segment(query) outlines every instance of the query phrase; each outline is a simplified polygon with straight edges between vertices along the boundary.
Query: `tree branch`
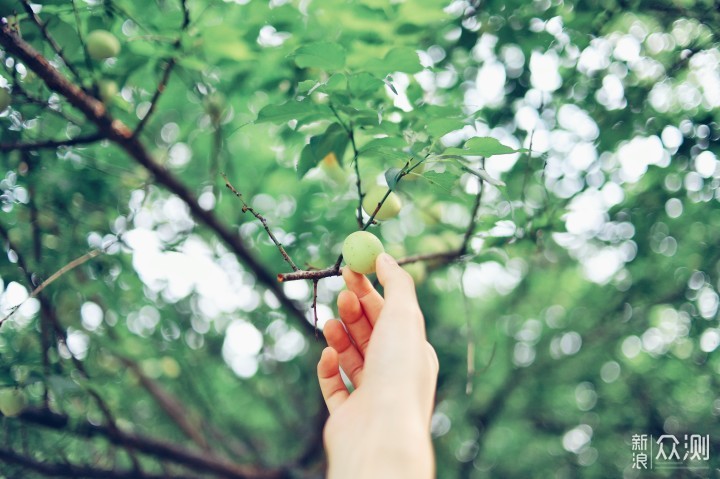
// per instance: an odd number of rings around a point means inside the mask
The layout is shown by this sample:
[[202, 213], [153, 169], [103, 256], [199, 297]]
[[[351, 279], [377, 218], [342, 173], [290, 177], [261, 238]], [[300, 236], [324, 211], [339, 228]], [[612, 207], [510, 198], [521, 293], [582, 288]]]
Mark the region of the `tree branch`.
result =
[[306, 319], [304, 312], [294, 301], [287, 297], [276, 281], [275, 277], [263, 267], [242, 242], [239, 236], [222, 223], [212, 212], [204, 210], [198, 203], [193, 193], [170, 172], [154, 160], [146, 148], [125, 124], [111, 116], [103, 103], [88, 95], [58, 72], [51, 64], [30, 45], [17, 36], [7, 25], [0, 25], [0, 44], [10, 53], [22, 61], [44, 81], [47, 87], [63, 96], [76, 108], [98, 127], [99, 132], [122, 149], [132, 158], [154, 176], [156, 181], [184, 201], [195, 218], [217, 234], [255, 275], [259, 282], [272, 292], [280, 302], [296, 319], [307, 333], [314, 334], [314, 328]]
[[71, 424], [68, 417], [46, 410], [30, 408], [23, 411], [17, 419], [52, 429], [64, 431], [83, 437], [103, 437], [114, 444], [134, 449], [147, 455], [166, 460], [188, 467], [198, 472], [211, 473], [217, 476], [232, 479], [287, 479], [289, 474], [283, 469], [260, 469], [249, 466], [234, 464], [206, 452], [196, 452], [171, 443], [118, 429], [113, 430], [105, 426], [97, 425], [86, 422], [75, 425]]
[[103, 135], [99, 133], [94, 133], [94, 134], [63, 140], [45, 140], [33, 142], [0, 143], [0, 152], [15, 151], [30, 151], [42, 149], [55, 149], [61, 147], [65, 147], [82, 145], [94, 143], [103, 139]]
[[185, 435], [194, 442], [202, 449], [206, 451], [211, 451], [207, 440], [202, 433], [201, 427], [180, 401], [166, 390], [157, 382], [147, 376], [135, 362], [121, 355], [116, 355], [120, 361], [136, 375], [140, 383], [172, 421], [176, 424]]
[[36, 460], [30, 457], [18, 454], [10, 449], [0, 448], [0, 462], [4, 462], [8, 464], [14, 464], [28, 470], [50, 477], [62, 477], [96, 479], [188, 479], [193, 476], [180, 475], [152, 474], [140, 473], [136, 470], [130, 470], [122, 471], [97, 468], [86, 466], [82, 466], [65, 463], [52, 463]]
[[270, 238], [276, 246], [285, 260], [295, 272], [299, 270], [286, 251], [283, 246], [269, 228], [267, 221], [262, 215], [258, 213], [244, 201], [240, 192], [234, 188], [224, 173], [221, 173], [222, 176], [228, 189], [238, 198], [239, 198], [243, 205], [242, 209], [243, 213], [248, 212], [248, 211], [260, 221]]
[[[173, 56], [167, 60], [161, 79], [150, 102], [150, 106], [147, 112], [136, 126], [132, 137], [138, 137], [154, 112], [160, 97], [164, 91], [166, 87], [172, 72], [177, 63], [177, 56]], [[183, 22], [181, 26], [181, 32], [177, 39], [173, 42], [173, 47], [177, 52], [180, 48], [182, 39], [182, 33], [186, 30], [190, 23], [190, 17], [188, 8], [185, 0], [181, 0], [181, 7], [183, 11]]]
[[47, 30], [47, 26], [34, 11], [29, 1], [27, 0], [22, 0], [23, 6], [29, 17], [41, 31], [43, 37], [62, 61], [63, 63], [73, 75], [78, 82], [81, 83], [82, 78], [79, 73], [69, 61], [65, 57], [61, 47], [58, 44], [52, 37]]
[[480, 183], [479, 188], [480, 188], [478, 193], [476, 196], [470, 221], [463, 236], [463, 240], [460, 247], [458, 251], [459, 255], [465, 254], [468, 248], [470, 240], [474, 232], [476, 221], [477, 223], [477, 217], [482, 198], [483, 193], [485, 188], [484, 186], [484, 182], [482, 179], [478, 179]]

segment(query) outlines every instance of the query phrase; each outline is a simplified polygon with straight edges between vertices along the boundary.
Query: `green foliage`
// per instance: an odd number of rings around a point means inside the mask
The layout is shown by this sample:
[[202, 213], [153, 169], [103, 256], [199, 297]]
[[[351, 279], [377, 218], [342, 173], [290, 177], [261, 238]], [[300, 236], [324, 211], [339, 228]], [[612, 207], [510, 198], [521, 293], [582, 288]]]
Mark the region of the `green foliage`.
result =
[[[670, 469], [639, 473], [632, 469], [632, 434], [709, 434], [712, 446], [707, 478], [717, 470], [720, 252], [720, 197], [717, 11], [711, 2], [451, 2], [438, 0], [283, 2], [156, 1], [42, 2], [32, 5], [46, 30], [42, 32], [20, 2], [0, 2], [4, 30], [13, 29], [87, 95], [103, 100], [109, 116], [133, 130], [155, 104], [134, 145], [106, 136], [107, 125], [87, 118], [46, 79], [0, 45], [0, 107], [0, 242], [8, 260], [0, 262], [0, 320], [22, 304], [0, 327], [0, 393], [16, 400], [1, 418], [0, 477], [53, 477], [31, 463], [135, 472], [158, 476], [227, 477], [116, 438], [106, 428], [160, 441], [218, 463], [289, 469], [297, 478], [321, 475], [323, 407], [314, 374], [321, 344], [312, 333], [312, 281], [274, 282], [275, 275], [292, 271], [263, 226], [226, 187], [221, 173], [263, 219], [298, 267], [309, 272], [333, 266], [348, 235], [358, 230], [360, 193], [381, 182], [404, 198], [401, 214], [367, 229], [403, 255], [455, 253], [470, 228], [466, 250], [447, 264], [436, 256], [413, 267], [430, 340], [441, 364], [433, 429], [439, 477], [679, 477], [689, 471]], [[122, 45], [115, 58], [96, 62], [87, 57], [88, 34], [99, 29], [110, 32]], [[318, 280], [317, 307], [321, 323], [332, 316], [339, 278]], [[137, 147], [146, 151], [174, 183], [136, 159]], [[334, 178], [316, 168], [334, 155]], [[255, 263], [244, 258], [228, 239], [237, 237]], [[35, 299], [26, 295], [61, 270]], [[23, 464], [7, 451], [32, 459]], [[46, 34], [59, 44], [62, 60]]]

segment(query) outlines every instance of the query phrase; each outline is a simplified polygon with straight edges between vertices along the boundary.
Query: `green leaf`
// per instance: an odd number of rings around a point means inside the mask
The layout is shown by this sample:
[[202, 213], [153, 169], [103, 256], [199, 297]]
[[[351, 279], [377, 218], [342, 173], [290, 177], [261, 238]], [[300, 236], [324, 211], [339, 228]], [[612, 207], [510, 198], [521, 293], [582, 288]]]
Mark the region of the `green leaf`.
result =
[[458, 181], [458, 177], [448, 172], [439, 173], [431, 171], [425, 173], [421, 176], [431, 184], [449, 193], [453, 190], [456, 185]]
[[297, 167], [297, 173], [299, 178], [303, 177], [324, 158], [330, 153], [334, 153], [338, 161], [342, 164], [342, 159], [349, 142], [349, 138], [347, 133], [341, 125], [337, 123], [332, 123], [324, 133], [311, 138], [309, 143], [303, 149]]
[[394, 189], [397, 183], [401, 173], [401, 169], [394, 167], [390, 167], [385, 173], [385, 178], [389, 189]]
[[448, 148], [443, 154], [453, 155], [478, 156], [488, 157], [496, 155], [500, 155], [528, 151], [523, 148], [517, 150], [502, 144], [497, 139], [490, 137], [475, 137], [466, 141], [465, 145], [461, 148]]
[[372, 150], [385, 149], [402, 149], [407, 145], [403, 139], [396, 137], [382, 137], [373, 139], [368, 142], [360, 149], [360, 153], [364, 153], [368, 152]]
[[461, 168], [469, 173], [470, 173], [487, 182], [492, 185], [497, 186], [505, 186], [504, 182], [498, 179], [496, 179], [490, 176], [485, 169], [480, 168], [476, 169], [463, 165], [462, 164]]
[[335, 70], [343, 68], [345, 64], [345, 51], [343, 47], [337, 43], [323, 42], [318, 42], [305, 45], [297, 49], [294, 53], [294, 59], [297, 66], [301, 68], [316, 68], [324, 70]]
[[330, 92], [337, 91], [343, 91], [347, 90], [348, 86], [348, 82], [347, 78], [344, 74], [338, 73], [331, 76], [328, 80], [324, 87], [326, 91]]
[[281, 124], [291, 120], [303, 118], [312, 114], [317, 113], [316, 105], [308, 101], [300, 102], [292, 100], [280, 105], [268, 105], [261, 109], [258, 114], [257, 123], [269, 122]]
[[426, 126], [427, 132], [434, 137], [440, 137], [450, 132], [461, 129], [466, 125], [462, 120], [454, 119], [438, 118], [429, 121]]
[[422, 71], [422, 67], [417, 53], [414, 49], [407, 47], [398, 47], [389, 51], [382, 60], [374, 59], [367, 63], [365, 67], [367, 71], [382, 77], [397, 71], [413, 74]]
[[374, 92], [381, 91], [385, 85], [383, 81], [371, 74], [366, 72], [362, 72], [348, 77], [348, 86], [351, 93], [353, 96], [360, 98], [367, 96]]

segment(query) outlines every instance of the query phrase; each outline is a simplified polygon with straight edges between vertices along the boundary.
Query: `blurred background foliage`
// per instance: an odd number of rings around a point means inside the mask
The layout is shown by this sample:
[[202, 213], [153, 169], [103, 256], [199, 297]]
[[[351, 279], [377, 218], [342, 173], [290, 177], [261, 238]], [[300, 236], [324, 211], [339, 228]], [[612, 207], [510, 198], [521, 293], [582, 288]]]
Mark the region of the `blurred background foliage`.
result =
[[[424, 158], [423, 168], [396, 185], [405, 206], [398, 217], [371, 228], [396, 257], [455, 250], [470, 224], [473, 228], [466, 255], [411, 267], [441, 369], [432, 428], [440, 477], [717, 477], [720, 430], [718, 290], [720, 286], [720, 170], [718, 152], [720, 92], [719, 7], [713, 0], [622, 1], [327, 1], [109, 0], [40, 1], [31, 5], [47, 34], [34, 22], [22, 0], [2, 0], [0, 16], [67, 78], [103, 102], [112, 116], [132, 128], [155, 106], [138, 138], [154, 159], [191, 191], [200, 205], [238, 235], [270, 277], [291, 271], [261, 226], [225, 188], [221, 171], [262, 216], [302, 270], [332, 266], [345, 236], [357, 228], [357, 171], [364, 186], [383, 181], [385, 170]], [[0, 444], [0, 477], [322, 477], [324, 466], [321, 432], [326, 412], [313, 374], [322, 342], [312, 337], [312, 281], [283, 282], [274, 293], [212, 227], [99, 129], [3, 46], [0, 86], [11, 94], [11, 106], [0, 114], [1, 202], [0, 314], [9, 317], [0, 328], [0, 384], [5, 403]], [[711, 453], [706, 469], [633, 470], [631, 440], [633, 434], [710, 435]], [[99, 62], [86, 57], [84, 39], [96, 28], [111, 31], [122, 43], [118, 57]], [[320, 325], [331, 316], [342, 281], [334, 277], [318, 281], [317, 304]], [[493, 137], [516, 153], [481, 157], [457, 151], [472, 137]], [[84, 260], [31, 299], [29, 292], [78, 257]], [[484, 170], [483, 192], [476, 222], [470, 218], [481, 181], [462, 166]], [[297, 304], [300, 314], [279, 301], [281, 293]], [[99, 136], [75, 146], [69, 141], [99, 132]], [[156, 103], [153, 98], [167, 70], [168, 79]], [[66, 66], [45, 36], [59, 43]], [[48, 149], [47, 140], [69, 144]]]

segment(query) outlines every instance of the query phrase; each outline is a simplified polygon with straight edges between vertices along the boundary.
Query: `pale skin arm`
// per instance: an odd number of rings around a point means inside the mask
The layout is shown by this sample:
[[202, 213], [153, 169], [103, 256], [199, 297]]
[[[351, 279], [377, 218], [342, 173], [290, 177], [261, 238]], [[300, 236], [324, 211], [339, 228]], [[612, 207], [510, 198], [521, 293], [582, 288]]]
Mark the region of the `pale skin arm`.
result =
[[[375, 479], [379, 478], [410, 479], [429, 479], [434, 477], [434, 457], [429, 431], [438, 369], [437, 356], [426, 339], [423, 315], [420, 310], [411, 277], [388, 254], [382, 254], [376, 261], [377, 276], [384, 289], [384, 298], [374, 288], [367, 278], [344, 267], [343, 276], [348, 288], [338, 296], [339, 315], [342, 321], [330, 320], [323, 330], [329, 346], [324, 350], [318, 364], [318, 377], [322, 393], [330, 413], [324, 432], [325, 444], [329, 460], [328, 479]], [[345, 371], [355, 388], [351, 395], [340, 377], [339, 366]]]

